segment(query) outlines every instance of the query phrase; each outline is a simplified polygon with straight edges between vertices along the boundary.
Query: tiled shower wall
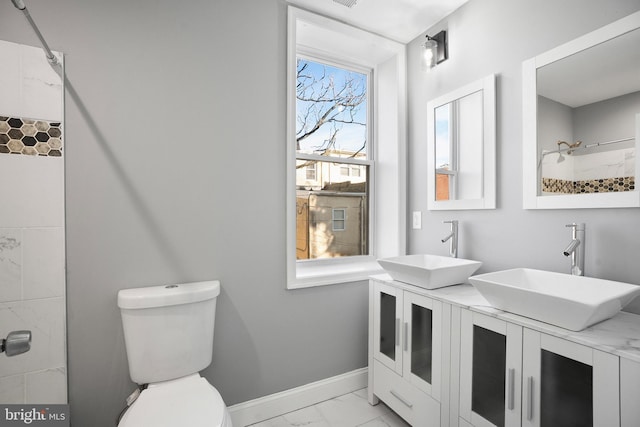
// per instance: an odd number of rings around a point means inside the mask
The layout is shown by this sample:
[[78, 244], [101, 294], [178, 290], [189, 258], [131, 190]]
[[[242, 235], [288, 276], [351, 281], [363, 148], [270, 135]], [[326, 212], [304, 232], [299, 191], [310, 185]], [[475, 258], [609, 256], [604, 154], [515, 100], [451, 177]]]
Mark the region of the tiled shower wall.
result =
[[616, 192], [633, 191], [635, 187], [635, 165], [636, 157], [634, 148], [628, 148], [576, 156], [565, 154], [563, 161], [558, 162], [558, 155], [554, 153], [546, 154], [541, 162], [542, 174], [542, 191], [546, 193], [559, 193], [566, 194]]
[[15, 330], [32, 330], [31, 351], [10, 358], [0, 354], [0, 403], [67, 403], [65, 303], [64, 194], [63, 86], [61, 66], [56, 69], [48, 64], [42, 49], [0, 41], [0, 57], [3, 65], [0, 69], [0, 201], [0, 339]]

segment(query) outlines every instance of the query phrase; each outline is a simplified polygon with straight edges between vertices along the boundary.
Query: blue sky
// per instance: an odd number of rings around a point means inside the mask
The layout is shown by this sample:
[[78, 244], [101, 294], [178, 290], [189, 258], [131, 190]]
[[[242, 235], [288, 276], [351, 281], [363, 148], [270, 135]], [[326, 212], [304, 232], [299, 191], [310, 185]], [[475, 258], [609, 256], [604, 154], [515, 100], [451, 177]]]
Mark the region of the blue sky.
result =
[[[314, 76], [318, 81], [325, 74], [325, 81], [332, 79], [336, 90], [342, 87], [345, 81], [350, 78], [355, 79], [360, 87], [367, 88], [366, 84], [367, 75], [326, 65], [304, 59], [299, 59], [308, 63], [308, 65], [304, 71], [305, 74]], [[335, 148], [351, 151], [356, 151], [361, 148], [366, 139], [366, 127], [361, 125], [344, 123], [339, 125], [340, 129]], [[331, 124], [326, 123], [316, 132], [301, 142], [301, 150], [306, 151], [312, 151], [316, 150], [324, 145], [324, 141], [328, 139], [332, 128]], [[367, 123], [367, 106], [365, 101], [359, 106], [353, 120], [362, 123]], [[301, 116], [309, 109], [312, 103], [297, 100], [297, 115]], [[323, 103], [316, 103], [315, 107], [320, 109], [319, 114], [325, 111], [329, 104]], [[346, 120], [350, 120], [350, 116], [349, 111], [345, 110], [337, 117]], [[296, 131], [301, 130], [299, 121], [296, 126]], [[320, 89], [320, 83], [317, 83], [313, 88]]]
[[449, 125], [450, 117], [450, 104], [445, 104], [435, 109], [435, 161], [436, 169], [445, 165], [450, 165], [450, 123]]

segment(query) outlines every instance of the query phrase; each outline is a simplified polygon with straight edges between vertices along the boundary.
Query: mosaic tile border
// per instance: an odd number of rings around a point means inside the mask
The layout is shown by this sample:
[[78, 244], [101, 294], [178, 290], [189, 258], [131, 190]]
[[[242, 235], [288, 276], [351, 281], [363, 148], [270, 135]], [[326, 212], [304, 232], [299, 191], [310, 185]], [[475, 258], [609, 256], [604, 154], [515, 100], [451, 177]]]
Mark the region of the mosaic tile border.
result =
[[547, 178], [542, 178], [542, 191], [549, 193], [570, 194], [593, 193], [619, 192], [632, 191], [635, 189], [635, 177], [617, 177], [613, 178], [575, 181]]
[[0, 154], [20, 154], [36, 156], [62, 157], [62, 131], [60, 122], [20, 118], [5, 116], [0, 116]]
[[635, 177], [617, 177], [615, 178], [611, 178], [594, 180], [578, 181], [574, 182], [574, 193], [591, 193], [614, 192], [618, 192], [631, 191], [635, 189]]
[[574, 181], [550, 178], [542, 178], [542, 191], [548, 193], [570, 194], [574, 193]]

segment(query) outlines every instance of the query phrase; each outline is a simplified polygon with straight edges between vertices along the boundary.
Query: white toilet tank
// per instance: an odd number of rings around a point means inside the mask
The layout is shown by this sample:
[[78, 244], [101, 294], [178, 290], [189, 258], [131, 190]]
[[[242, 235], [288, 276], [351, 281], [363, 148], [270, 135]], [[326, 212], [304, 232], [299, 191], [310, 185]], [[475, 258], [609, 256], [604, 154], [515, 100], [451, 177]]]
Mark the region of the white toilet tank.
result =
[[220, 292], [220, 281], [207, 281], [184, 284], [148, 287], [122, 290], [118, 292], [118, 305], [121, 311], [126, 349], [131, 379], [138, 384], [144, 384], [175, 379], [201, 371], [211, 363], [213, 342], [216, 299]]

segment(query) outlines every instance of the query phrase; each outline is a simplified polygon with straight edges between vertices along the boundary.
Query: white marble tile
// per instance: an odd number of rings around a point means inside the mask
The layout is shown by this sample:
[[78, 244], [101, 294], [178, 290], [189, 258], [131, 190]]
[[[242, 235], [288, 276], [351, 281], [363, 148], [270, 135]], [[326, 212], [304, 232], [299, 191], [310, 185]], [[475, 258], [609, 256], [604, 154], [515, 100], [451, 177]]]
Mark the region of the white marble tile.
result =
[[24, 301], [24, 308], [27, 319], [32, 319], [33, 325], [32, 334], [33, 332], [32, 348], [30, 352], [25, 354], [27, 361], [27, 371], [32, 371], [44, 369], [55, 368], [66, 365], [66, 345], [65, 322], [65, 299], [61, 297], [36, 300]]
[[369, 405], [367, 401], [367, 393], [366, 388], [327, 401], [251, 425], [251, 427], [297, 427], [301, 426], [310, 427], [356, 427], [360, 426], [373, 427], [410, 427], [402, 419], [382, 403], [375, 406]]
[[331, 427], [331, 425], [318, 409], [318, 404], [310, 407], [305, 408], [286, 414], [282, 416], [283, 421], [285, 421], [287, 426], [300, 426], [302, 425], [310, 427]]
[[32, 330], [32, 336], [31, 350], [23, 354], [4, 359], [0, 365], [0, 377], [4, 376], [65, 366], [65, 326], [64, 322], [65, 304], [63, 297], [13, 302], [0, 304], [0, 335], [6, 335], [9, 331], [20, 330]]
[[328, 422], [331, 427], [351, 427], [360, 425], [386, 414], [389, 410], [383, 405], [378, 405], [374, 406], [370, 405], [366, 399], [359, 395], [354, 393], [350, 393], [315, 405], [319, 412]]
[[3, 404], [20, 404], [25, 403], [25, 384], [24, 375], [20, 374], [6, 377], [0, 377], [0, 402]]
[[0, 75], [0, 93], [3, 93], [0, 97], [0, 114], [5, 116], [15, 114], [17, 105], [21, 104], [21, 88], [20, 59], [20, 45], [0, 40], [0, 53], [3, 64], [15, 64], [15, 66], [3, 66]]
[[541, 176], [545, 178], [550, 178], [574, 181], [574, 157], [563, 153], [563, 161], [558, 162], [559, 154], [551, 152], [543, 157], [541, 165]]
[[[291, 427], [294, 425], [290, 423], [282, 416], [280, 416], [271, 419], [254, 424], [253, 424], [249, 427]], [[302, 424], [306, 426], [308, 424]]]
[[0, 302], [16, 301], [22, 298], [22, 229], [0, 229]]
[[588, 180], [620, 177], [625, 175], [625, 156], [629, 150], [623, 149], [621, 150], [614, 150], [603, 152], [576, 156], [575, 173], [575, 180]]
[[60, 157], [49, 157], [18, 155], [1, 155], [0, 160], [0, 180], [6, 184], [0, 187], [0, 200], [4, 201], [0, 212], [0, 224], [5, 228], [22, 227], [64, 227], [64, 159]]
[[65, 368], [61, 367], [56, 369], [51, 369], [25, 374], [25, 381], [26, 395], [25, 403], [34, 404], [38, 403], [45, 404], [63, 404], [67, 403], [67, 387], [66, 372]]
[[624, 156], [624, 176], [635, 176], [635, 165], [636, 159], [635, 152], [635, 148], [625, 150]]
[[[50, 65], [42, 49], [34, 47], [21, 45], [21, 54], [22, 106], [22, 116], [28, 118], [61, 121], [63, 116], [62, 99], [62, 80], [55, 68]], [[58, 65], [57, 69], [62, 70]]]
[[[2, 325], [0, 331], [0, 338], [6, 337], [9, 332], [17, 330], [29, 330], [33, 323], [24, 319], [23, 301], [13, 301], [15, 302], [4, 303], [0, 304], [0, 325]], [[0, 363], [0, 377], [18, 374], [25, 372], [26, 360], [24, 354], [8, 358], [3, 355], [2, 363]]]
[[[0, 77], [0, 115], [8, 115], [27, 118], [61, 121], [63, 116], [62, 99], [62, 80], [59, 73], [54, 68], [50, 66], [42, 49], [41, 48], [0, 41], [0, 50], [4, 64], [12, 64], [12, 66], [4, 67]], [[62, 58], [61, 54], [56, 53], [57, 57]]]
[[379, 417], [373, 420], [359, 426], [357, 427], [410, 427], [410, 425], [404, 421], [404, 420], [394, 413], [390, 413], [390, 414]]
[[62, 227], [55, 227], [51, 228], [29, 228], [23, 230], [23, 299], [32, 299], [64, 296], [65, 292], [64, 257], [64, 232]]

